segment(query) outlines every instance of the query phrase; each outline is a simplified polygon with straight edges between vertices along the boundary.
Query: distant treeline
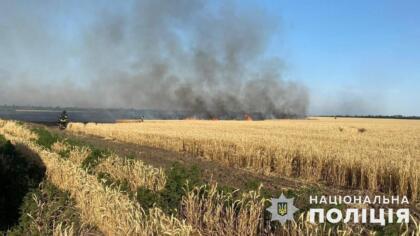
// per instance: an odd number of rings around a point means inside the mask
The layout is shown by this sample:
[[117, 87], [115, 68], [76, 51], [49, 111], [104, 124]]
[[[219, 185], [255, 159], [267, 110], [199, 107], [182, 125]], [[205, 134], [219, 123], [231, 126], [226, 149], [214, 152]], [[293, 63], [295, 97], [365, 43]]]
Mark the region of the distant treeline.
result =
[[[69, 113], [72, 121], [85, 122], [85, 121], [96, 122], [113, 122], [117, 119], [135, 119], [141, 117], [147, 119], [183, 119], [190, 116], [188, 111], [169, 111], [149, 109], [138, 109], [116, 108], [88, 108], [66, 107], [54, 107], [32, 106], [0, 105], [0, 118], [21, 120], [28, 121], [50, 121], [55, 122], [59, 113], [63, 110], [67, 110]], [[387, 115], [317, 115], [315, 116], [322, 117], [353, 118], [367, 118], [390, 119], [401, 119], [420, 120], [420, 116]], [[249, 115], [256, 120], [264, 119], [261, 114], [255, 113], [250, 113]], [[16, 111], [27, 111], [23, 118], [21, 114], [17, 115]], [[233, 117], [238, 117], [243, 118], [244, 114], [240, 113], [239, 114], [233, 113]], [[220, 119], [235, 119], [231, 117], [216, 117]], [[38, 116], [51, 116], [47, 118], [38, 118]], [[282, 118], [298, 118], [291, 116], [285, 116]], [[58, 114], [47, 114], [51, 112], [55, 112]], [[205, 118], [199, 116], [195, 118]]]
[[185, 110], [169, 110], [122, 108], [88, 108], [66, 107], [53, 107], [31, 106], [0, 105], [0, 118], [18, 120], [32, 122], [40, 122], [47, 123], [56, 122], [61, 111], [66, 110], [69, 115], [71, 121], [76, 122], [102, 122], [100, 123], [114, 122], [120, 119], [160, 119], [164, 120], [173, 119], [185, 119], [189, 118], [200, 119], [237, 120], [242, 120], [248, 117], [254, 120], [261, 120], [274, 118], [281, 119], [295, 119], [302, 118], [297, 114], [278, 113], [275, 117], [267, 117], [267, 114], [256, 112], [252, 112], [248, 113], [244, 112], [222, 112], [219, 116], [215, 116], [205, 111], [201, 112], [197, 112]]
[[412, 116], [394, 115], [389, 115], [391, 116], [383, 115], [334, 115], [322, 115], [318, 117], [327, 117], [346, 118], [368, 118], [387, 119], [402, 119], [419, 120], [420, 118], [420, 116]]

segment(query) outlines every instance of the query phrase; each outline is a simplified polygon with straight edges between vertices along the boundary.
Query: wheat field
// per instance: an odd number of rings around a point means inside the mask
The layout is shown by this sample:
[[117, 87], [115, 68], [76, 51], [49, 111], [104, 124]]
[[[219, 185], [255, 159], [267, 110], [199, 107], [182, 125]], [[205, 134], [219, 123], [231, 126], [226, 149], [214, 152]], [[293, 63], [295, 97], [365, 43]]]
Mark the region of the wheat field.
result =
[[[85, 223], [89, 223], [95, 225], [106, 235], [190, 235], [193, 231], [192, 227], [173, 217], [165, 214], [158, 208], [153, 208], [146, 214], [142, 207], [117, 190], [105, 187], [105, 188], [98, 182], [94, 176], [90, 175], [71, 160], [64, 160], [60, 158], [58, 153], [48, 151], [39, 146], [34, 142], [38, 137], [28, 129], [13, 122], [5, 122], [0, 120], [1, 133], [15, 143], [19, 143], [25, 145], [39, 155], [46, 166], [48, 179], [62, 189], [70, 192], [77, 202], [77, 206], [81, 212], [82, 219]], [[67, 232], [68, 228], [63, 230]]]
[[[76, 205], [80, 212], [83, 223], [95, 225], [105, 235], [220, 235], [221, 231], [224, 235], [253, 235], [270, 229], [265, 227], [261, 218], [266, 200], [259, 195], [259, 191], [244, 192], [237, 200], [230, 204], [233, 200], [232, 194], [216, 191], [217, 185], [196, 187], [188, 191], [187, 195], [182, 199], [180, 211], [181, 220], [164, 213], [158, 207], [153, 207], [146, 213], [140, 204], [130, 201], [127, 195], [112, 188], [105, 187], [93, 176], [80, 167], [80, 159], [87, 158], [86, 153], [92, 151], [81, 148], [75, 148], [71, 150], [68, 159], [63, 159], [59, 153], [64, 148], [69, 148], [66, 143], [60, 142], [54, 143], [51, 151], [36, 144], [37, 135], [25, 127], [14, 122], [0, 120], [0, 133], [13, 142], [24, 145], [39, 155], [47, 168], [47, 178], [61, 189], [69, 192], [76, 201]], [[304, 234], [321, 235], [334, 235], [333, 231], [323, 225], [310, 224], [306, 215], [301, 214], [297, 221], [279, 228], [278, 231], [286, 235], [300, 235]], [[73, 230], [73, 226], [62, 226], [62, 222], [54, 222], [58, 225], [54, 230], [54, 235], [79, 235]], [[346, 235], [354, 233], [371, 232], [359, 227], [351, 228], [345, 225], [339, 228], [339, 235]], [[118, 162], [113, 165], [114, 170], [121, 168], [120, 172], [127, 170], [126, 163]], [[149, 171], [156, 172], [148, 167], [145, 171], [139, 172], [150, 176]], [[113, 156], [109, 160], [114, 161], [119, 157]]]
[[219, 162], [229, 166], [247, 169], [266, 175], [273, 175], [293, 177], [315, 182], [322, 181], [329, 185], [334, 185], [393, 194], [406, 195], [412, 200], [418, 203], [420, 192], [420, 121], [414, 120], [343, 118], [338, 119], [330, 118], [312, 118], [305, 120], [236, 121], [215, 121], [193, 120], [165, 121], [148, 121], [141, 123], [93, 124], [70, 123], [69, 130], [78, 133], [95, 135], [127, 142], [161, 148], [178, 152], [185, 152], [203, 158]]
[[[290, 224], [272, 229], [270, 224], [265, 224], [262, 217], [267, 199], [260, 195], [260, 190], [245, 192], [235, 197], [229, 192], [225, 193], [217, 190], [217, 184], [197, 186], [187, 190], [181, 201], [178, 216], [165, 214], [159, 207], [155, 206], [145, 211], [142, 205], [136, 202], [125, 193], [103, 185], [95, 176], [97, 171], [103, 171], [118, 179], [127, 179], [130, 186], [143, 186], [153, 191], [160, 191], [164, 186], [167, 176], [159, 169], [146, 165], [139, 160], [125, 159], [111, 152], [94, 169], [93, 173], [82, 167], [83, 160], [89, 159], [89, 153], [95, 152], [88, 146], [73, 146], [64, 139], [52, 144], [50, 149], [37, 145], [38, 136], [25, 126], [13, 122], [0, 120], [0, 133], [13, 142], [25, 145], [39, 155], [46, 166], [48, 179], [63, 191], [68, 191], [75, 200], [83, 222], [87, 224], [97, 226], [100, 231], [106, 235], [220, 235], [221, 231], [225, 235], [251, 235], [267, 233], [267, 235], [275, 234], [284, 235], [366, 235], [375, 233], [362, 227], [346, 225], [333, 229], [325, 225], [309, 224], [307, 213], [302, 213]], [[229, 129], [237, 131], [229, 134], [247, 136], [248, 141], [257, 140], [257, 136], [266, 132], [280, 136], [280, 127], [290, 127], [287, 132], [290, 138], [293, 130], [302, 128], [298, 126], [305, 121], [278, 121], [285, 123], [267, 122], [239, 122], [185, 121], [154, 121], [145, 123], [143, 128], [130, 126], [134, 132], [114, 133], [105, 137], [128, 140], [133, 137], [141, 137], [146, 140], [141, 133], [148, 130], [148, 134], [160, 138], [161, 144], [154, 140], [157, 146], [174, 149], [175, 139], [181, 140], [181, 146], [178, 151], [194, 152], [205, 158], [211, 158], [207, 154], [209, 147], [202, 144], [222, 144], [226, 137]], [[384, 126], [364, 125], [366, 130], [360, 133], [360, 120], [350, 125], [340, 125], [343, 130], [338, 132], [348, 132], [348, 136], [366, 135], [370, 131], [381, 128], [383, 133]], [[120, 125], [89, 125], [86, 131], [91, 134], [95, 129], [97, 136], [102, 129], [113, 131], [105, 126], [115, 127]], [[399, 232], [412, 232], [414, 236], [418, 231], [418, 223], [413, 226], [400, 226]], [[56, 235], [77, 235], [71, 227], [58, 228]], [[233, 158], [246, 158], [246, 156], [233, 156], [227, 148], [225, 157], [231, 158], [225, 164], [235, 163]], [[153, 135], [153, 130], [162, 132], [171, 130], [178, 130], [170, 136]], [[186, 124], [192, 125], [197, 128], [189, 133]], [[235, 165], [257, 171], [253, 165], [247, 166]], [[80, 124], [72, 124], [71, 130], [75, 131]], [[188, 135], [194, 137], [192, 145], [187, 139]], [[118, 131], [122, 132], [130, 127], [119, 127]], [[278, 174], [273, 169], [264, 174]], [[251, 163], [255, 163], [261, 160], [262, 154]], [[269, 143], [264, 143], [262, 139], [259, 144], [268, 147]], [[322, 123], [332, 123], [327, 120], [316, 120]], [[321, 134], [326, 127], [318, 126]], [[220, 146], [232, 148], [237, 144], [228, 143], [231, 146]], [[182, 128], [184, 124], [185, 133], [179, 133]], [[219, 143], [212, 142], [210, 137], [216, 139]], [[215, 135], [204, 138], [206, 133]], [[305, 122], [312, 123], [313, 130], [315, 120]], [[68, 153], [68, 157], [63, 157], [63, 153]], [[252, 151], [251, 147], [242, 147]], [[334, 126], [327, 129], [333, 130]], [[60, 226], [62, 222], [56, 222]], [[359, 126], [354, 126], [358, 122]]]

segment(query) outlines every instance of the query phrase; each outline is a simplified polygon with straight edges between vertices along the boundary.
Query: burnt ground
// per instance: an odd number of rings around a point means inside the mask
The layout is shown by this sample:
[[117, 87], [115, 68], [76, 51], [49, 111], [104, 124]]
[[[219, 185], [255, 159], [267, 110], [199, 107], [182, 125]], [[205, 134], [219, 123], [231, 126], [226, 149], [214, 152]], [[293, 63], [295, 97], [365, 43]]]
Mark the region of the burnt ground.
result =
[[[101, 149], [107, 149], [115, 153], [120, 156], [129, 156], [142, 161], [149, 165], [166, 169], [171, 167], [176, 161], [187, 167], [197, 166], [201, 171], [201, 177], [204, 182], [217, 182], [219, 186], [231, 187], [246, 190], [254, 189], [261, 183], [267, 197], [276, 197], [283, 192], [290, 192], [295, 196], [299, 196], [297, 199], [297, 206], [307, 206], [309, 195], [351, 195], [349, 196], [358, 195], [362, 196], [369, 195], [385, 195], [382, 193], [374, 193], [356, 189], [341, 188], [329, 186], [321, 182], [310, 182], [293, 178], [280, 177], [274, 176], [266, 176], [246, 170], [223, 165], [216, 162], [193, 156], [187, 153], [180, 153], [157, 148], [130, 143], [107, 139], [98, 136], [88, 135], [82, 135], [66, 131], [60, 131], [57, 127], [47, 126], [48, 130], [62, 137], [74, 139]], [[420, 207], [417, 202], [417, 206], [411, 205], [411, 213], [420, 219]], [[387, 207], [393, 207], [388, 204]], [[402, 206], [394, 206], [397, 208]]]

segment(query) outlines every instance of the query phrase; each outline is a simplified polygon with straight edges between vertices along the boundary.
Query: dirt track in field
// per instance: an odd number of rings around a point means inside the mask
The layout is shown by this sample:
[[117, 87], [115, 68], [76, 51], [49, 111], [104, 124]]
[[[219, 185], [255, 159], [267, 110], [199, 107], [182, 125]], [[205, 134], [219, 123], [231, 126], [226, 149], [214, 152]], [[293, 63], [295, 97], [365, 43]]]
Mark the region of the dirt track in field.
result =
[[296, 189], [308, 185], [303, 182], [286, 178], [272, 177], [258, 175], [248, 171], [222, 165], [212, 161], [205, 160], [201, 158], [194, 157], [185, 153], [179, 153], [156, 148], [112, 140], [102, 138], [97, 136], [87, 135], [80, 135], [65, 131], [61, 131], [52, 127], [48, 127], [50, 131], [63, 137], [72, 138], [94, 146], [101, 149], [108, 149], [120, 156], [130, 156], [140, 160], [147, 164], [157, 167], [161, 167], [165, 169], [171, 167], [173, 163], [178, 162], [187, 167], [197, 166], [201, 171], [203, 180], [207, 182], [212, 181], [216, 182], [220, 185], [243, 189], [247, 188], [251, 182], [261, 182], [268, 191], [275, 193], [290, 189]]

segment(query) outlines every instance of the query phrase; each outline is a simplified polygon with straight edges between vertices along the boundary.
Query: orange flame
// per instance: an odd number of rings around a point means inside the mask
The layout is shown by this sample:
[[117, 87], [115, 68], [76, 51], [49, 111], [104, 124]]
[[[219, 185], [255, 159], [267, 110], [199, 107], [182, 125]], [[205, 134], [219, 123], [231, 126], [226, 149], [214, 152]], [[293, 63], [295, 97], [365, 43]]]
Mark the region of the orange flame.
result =
[[252, 117], [250, 115], [246, 114], [244, 116], [244, 120], [247, 121], [253, 121]]

